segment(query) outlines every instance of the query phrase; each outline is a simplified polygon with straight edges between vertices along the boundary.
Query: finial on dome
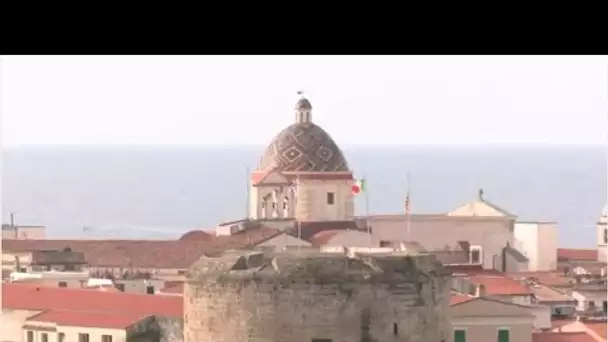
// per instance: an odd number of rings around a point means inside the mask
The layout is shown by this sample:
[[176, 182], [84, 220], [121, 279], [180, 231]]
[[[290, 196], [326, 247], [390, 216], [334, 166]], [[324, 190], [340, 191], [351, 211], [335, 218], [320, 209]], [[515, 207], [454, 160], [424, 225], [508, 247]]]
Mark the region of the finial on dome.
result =
[[304, 90], [300, 90], [296, 93], [301, 96], [301, 97], [296, 104], [295, 108], [296, 112], [296, 122], [301, 123], [308, 122], [312, 122], [311, 110], [312, 112], [312, 106], [309, 100], [304, 96]]

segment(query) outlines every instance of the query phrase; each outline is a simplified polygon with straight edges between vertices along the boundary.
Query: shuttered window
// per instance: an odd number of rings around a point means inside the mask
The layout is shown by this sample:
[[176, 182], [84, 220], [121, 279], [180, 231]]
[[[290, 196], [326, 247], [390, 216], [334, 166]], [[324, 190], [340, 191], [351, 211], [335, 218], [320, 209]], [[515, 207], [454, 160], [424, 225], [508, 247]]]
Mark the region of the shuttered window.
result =
[[454, 342], [466, 342], [466, 334], [465, 330], [454, 330]]
[[503, 329], [499, 329], [498, 334], [498, 342], [509, 342], [509, 330]]

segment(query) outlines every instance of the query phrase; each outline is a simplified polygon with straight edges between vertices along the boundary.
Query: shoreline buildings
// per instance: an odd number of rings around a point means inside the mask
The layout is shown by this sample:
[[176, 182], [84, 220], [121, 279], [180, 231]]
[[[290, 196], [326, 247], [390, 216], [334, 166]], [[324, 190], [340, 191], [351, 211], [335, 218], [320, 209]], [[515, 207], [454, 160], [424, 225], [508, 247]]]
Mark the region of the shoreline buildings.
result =
[[[12, 296], [12, 289], [66, 287], [56, 291], [112, 295], [131, 295], [141, 298], [162, 296], [184, 301], [191, 310], [183, 313], [183, 320], [190, 322], [188, 314], [203, 310], [195, 304], [214, 293], [193, 289], [192, 266], [222, 261], [223, 266], [213, 278], [250, 277], [255, 284], [263, 274], [274, 280], [281, 277], [281, 260], [291, 260], [284, 265], [294, 266], [293, 258], [308, 266], [306, 255], [317, 255], [313, 259], [330, 261], [340, 259], [343, 264], [356, 263], [360, 273], [368, 267], [377, 271], [384, 267], [374, 265], [383, 254], [408, 256], [412, 261], [430, 255], [451, 274], [450, 297], [441, 308], [451, 317], [445, 341], [539, 341], [561, 331], [592, 336], [585, 329], [606, 316], [606, 248], [608, 237], [605, 211], [597, 225], [598, 248], [592, 253], [558, 249], [556, 224], [549, 222], [518, 222], [517, 216], [488, 201], [481, 191], [474, 200], [446, 213], [420, 215], [409, 211], [409, 197], [404, 198], [403, 214], [358, 216], [354, 211], [354, 201], [362, 189], [341, 150], [328, 133], [313, 122], [313, 105], [303, 96], [294, 108], [295, 121], [279, 133], [264, 152], [257, 168], [250, 175], [248, 218], [218, 224], [214, 232], [199, 230], [189, 231], [178, 240], [152, 241], [120, 240], [83, 240], [3, 239], [3, 276], [9, 278], [11, 272], [28, 272], [40, 275], [13, 281], [2, 294]], [[2, 323], [23, 341], [29, 342], [30, 331], [45, 332], [32, 328], [46, 326], [27, 323], [32, 317], [57, 308], [41, 305], [27, 306], [14, 297], [3, 303]], [[342, 341], [338, 330], [328, 333], [329, 328], [314, 325], [301, 327], [320, 341]], [[282, 292], [262, 291], [254, 286], [245, 291], [253, 291], [240, 305], [261, 300], [257, 295], [271, 300], [275, 294], [280, 298]], [[88, 272], [90, 278], [111, 279], [113, 286], [84, 286], [90, 282], [73, 272]], [[329, 298], [347, 303], [332, 282], [324, 290]], [[203, 332], [190, 323], [186, 323], [191, 335], [199, 338]], [[234, 300], [219, 296], [217, 304], [236, 305]], [[381, 337], [394, 326], [373, 327]], [[295, 278], [296, 293], [310, 291]], [[236, 324], [233, 333], [239, 332], [238, 339], [243, 340], [245, 328]], [[66, 323], [56, 318], [54, 328], [59, 332]], [[285, 313], [274, 307], [266, 312], [275, 315]], [[201, 323], [213, 318], [208, 314], [197, 317]], [[557, 321], [569, 321], [558, 332]], [[573, 317], [579, 317], [581, 325], [574, 324]], [[86, 334], [86, 326], [79, 331], [73, 333]], [[270, 257], [274, 253], [286, 253], [279, 257]], [[357, 322], [368, 318], [364, 315], [356, 318]], [[361, 263], [366, 258], [370, 259], [364, 268]], [[252, 312], [239, 307], [239, 312]], [[257, 257], [267, 261], [256, 263]], [[154, 315], [153, 309], [145, 314]]]

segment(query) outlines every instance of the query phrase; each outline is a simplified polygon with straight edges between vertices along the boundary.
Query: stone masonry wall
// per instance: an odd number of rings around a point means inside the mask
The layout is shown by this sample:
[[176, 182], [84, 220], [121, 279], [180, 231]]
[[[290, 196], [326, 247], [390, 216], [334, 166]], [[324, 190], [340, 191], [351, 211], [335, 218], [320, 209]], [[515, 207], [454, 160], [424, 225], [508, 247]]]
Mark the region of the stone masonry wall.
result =
[[264, 281], [226, 282], [191, 282], [186, 284], [184, 295], [184, 342], [311, 342], [315, 339], [326, 339], [333, 342], [377, 342], [394, 341], [429, 342], [447, 340], [448, 321], [446, 316], [450, 286], [448, 278], [437, 277], [433, 278], [421, 277], [419, 281], [395, 284], [347, 282], [330, 284], [270, 282]]

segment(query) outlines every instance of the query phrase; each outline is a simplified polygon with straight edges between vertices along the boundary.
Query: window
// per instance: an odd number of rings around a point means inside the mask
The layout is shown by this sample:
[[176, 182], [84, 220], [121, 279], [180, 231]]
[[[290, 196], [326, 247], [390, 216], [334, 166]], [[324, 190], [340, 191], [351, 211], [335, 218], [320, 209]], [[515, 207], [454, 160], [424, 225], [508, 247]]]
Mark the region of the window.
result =
[[470, 263], [473, 264], [480, 264], [482, 259], [482, 250], [481, 246], [471, 246], [470, 249], [469, 254], [470, 252]]
[[60, 332], [59, 334], [58, 332], [58, 342], [64, 342], [65, 340], [65, 333]]
[[399, 332], [398, 331], [398, 325], [397, 323], [393, 323], [393, 334], [396, 336], [398, 336]]
[[380, 242], [380, 247], [392, 247], [392, 243], [390, 241], [382, 240]]
[[153, 294], [155, 293], [155, 289], [154, 286], [150, 285], [149, 285], [147, 286], [146, 287], [146, 293], [149, 294]]
[[35, 332], [27, 330], [27, 342], [34, 342], [34, 333]]
[[311, 342], [332, 342], [332, 339], [325, 339], [313, 338]]
[[498, 332], [498, 342], [509, 342], [509, 330], [507, 329], [499, 329]]
[[78, 342], [89, 342], [89, 334], [85, 333], [79, 333], [78, 336]]
[[454, 332], [454, 342], [466, 342], [466, 331], [462, 329], [455, 329]]
[[110, 335], [102, 335], [102, 337], [101, 342], [112, 342], [112, 336]]
[[334, 205], [335, 199], [335, 194], [332, 192], [328, 192], [327, 195], [327, 204], [330, 205]]
[[603, 241], [604, 239], [604, 244], [608, 244], [608, 228], [604, 229], [604, 236]]
[[61, 282], [58, 282], [58, 286], [64, 288], [68, 287], [67, 286], [67, 282], [63, 281], [59, 281]]
[[48, 342], [48, 334], [46, 333], [41, 333], [41, 342]]
[[603, 301], [602, 307], [603, 305], [603, 311], [604, 313], [608, 313], [608, 301]]

